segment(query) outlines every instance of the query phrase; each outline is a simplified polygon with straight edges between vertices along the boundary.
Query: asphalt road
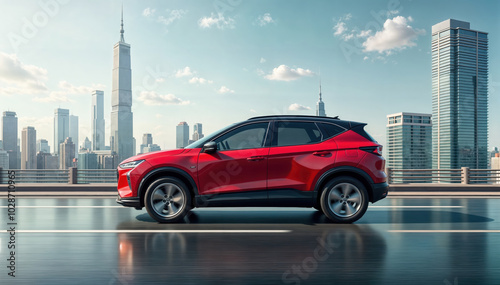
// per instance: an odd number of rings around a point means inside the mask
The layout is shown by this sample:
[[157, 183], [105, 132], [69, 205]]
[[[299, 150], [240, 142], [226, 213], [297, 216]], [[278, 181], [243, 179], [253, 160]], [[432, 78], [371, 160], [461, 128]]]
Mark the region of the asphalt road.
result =
[[388, 198], [370, 206], [364, 217], [352, 225], [330, 224], [323, 215], [314, 209], [288, 208], [227, 208], [195, 209], [181, 224], [158, 224], [144, 211], [121, 207], [111, 198], [17, 198], [15, 217], [15, 277], [9, 276], [10, 240], [7, 199], [0, 199], [0, 284], [248, 284], [496, 284], [500, 284], [500, 198]]

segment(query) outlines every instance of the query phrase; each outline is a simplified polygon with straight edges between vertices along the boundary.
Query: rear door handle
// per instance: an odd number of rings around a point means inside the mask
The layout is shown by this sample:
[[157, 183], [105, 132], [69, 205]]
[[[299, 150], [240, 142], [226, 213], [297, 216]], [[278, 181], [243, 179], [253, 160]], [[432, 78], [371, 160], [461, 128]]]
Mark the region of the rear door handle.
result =
[[259, 161], [264, 159], [266, 157], [262, 156], [253, 156], [246, 159], [249, 161]]
[[313, 155], [318, 156], [319, 156], [323, 157], [328, 155], [331, 153], [328, 151], [317, 151], [319, 152], [314, 152]]

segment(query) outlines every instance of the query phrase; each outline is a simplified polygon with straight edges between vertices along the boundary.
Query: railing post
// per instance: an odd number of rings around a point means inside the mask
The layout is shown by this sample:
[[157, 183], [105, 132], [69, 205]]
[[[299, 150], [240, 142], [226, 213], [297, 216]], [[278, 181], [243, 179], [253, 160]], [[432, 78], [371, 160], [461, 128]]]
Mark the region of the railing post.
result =
[[79, 170], [75, 167], [70, 167], [69, 170], [69, 182], [67, 183], [72, 184], [77, 184], [77, 170]]
[[392, 184], [392, 168], [386, 168], [387, 182], [388, 184]]
[[469, 172], [469, 168], [467, 167], [462, 167], [461, 170], [462, 168], [461, 175], [461, 183], [464, 184], [469, 184], [470, 179], [469, 174], [470, 176]]

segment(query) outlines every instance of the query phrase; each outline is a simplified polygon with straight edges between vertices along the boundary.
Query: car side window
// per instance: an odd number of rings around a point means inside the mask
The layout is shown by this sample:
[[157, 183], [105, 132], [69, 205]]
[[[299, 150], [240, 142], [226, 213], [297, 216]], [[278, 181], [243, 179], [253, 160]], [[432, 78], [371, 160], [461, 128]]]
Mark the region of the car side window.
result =
[[299, 122], [281, 121], [277, 123], [276, 141], [274, 145], [279, 146], [286, 146], [308, 144], [317, 143], [322, 140], [322, 134], [314, 122]]
[[319, 123], [320, 128], [321, 128], [324, 135], [324, 139], [327, 139], [335, 136], [345, 131], [345, 129], [339, 126], [333, 124], [325, 123]]
[[221, 151], [228, 150], [234, 150], [255, 148], [259, 148], [264, 146], [265, 138], [267, 131], [269, 123], [267, 121], [262, 123], [248, 124], [230, 131], [227, 133], [214, 140], [217, 144], [217, 149]]

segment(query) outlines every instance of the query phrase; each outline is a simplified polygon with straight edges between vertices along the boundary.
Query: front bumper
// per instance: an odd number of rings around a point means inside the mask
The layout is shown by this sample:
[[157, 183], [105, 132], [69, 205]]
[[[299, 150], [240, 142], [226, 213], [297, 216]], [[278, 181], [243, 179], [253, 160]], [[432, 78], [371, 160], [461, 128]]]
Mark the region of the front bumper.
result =
[[141, 206], [140, 198], [136, 197], [129, 197], [123, 198], [119, 196], [118, 197], [116, 200], [117, 203], [127, 207], [133, 207], [139, 210], [142, 209], [142, 204]]
[[372, 184], [372, 197], [371, 202], [374, 203], [386, 197], [388, 193], [388, 189], [389, 187], [387, 182], [382, 182], [384, 183], [380, 183]]

